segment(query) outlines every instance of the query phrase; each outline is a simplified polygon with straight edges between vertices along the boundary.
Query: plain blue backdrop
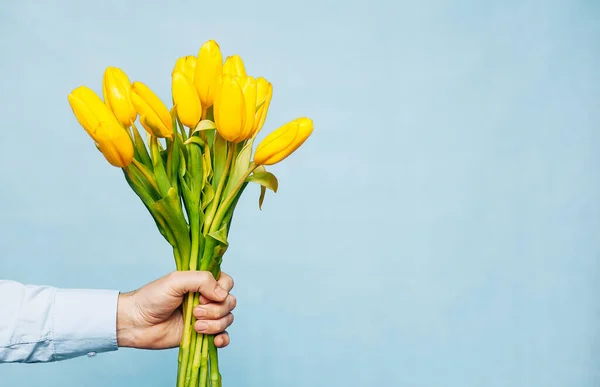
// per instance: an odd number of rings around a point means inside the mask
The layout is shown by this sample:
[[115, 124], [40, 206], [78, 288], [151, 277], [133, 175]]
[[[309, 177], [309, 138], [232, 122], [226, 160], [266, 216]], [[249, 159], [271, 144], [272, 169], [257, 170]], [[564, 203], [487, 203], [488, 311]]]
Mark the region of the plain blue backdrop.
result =
[[[600, 385], [600, 46], [600, 6], [597, 1], [315, 1], [63, 1], [2, 0], [0, 10], [0, 277], [30, 283], [69, 287], [133, 289], [174, 269], [171, 252], [119, 170], [109, 166], [74, 119], [66, 98], [71, 89], [83, 83], [99, 91], [104, 68], [117, 65], [170, 101], [170, 73], [177, 57], [195, 53], [204, 41], [216, 38], [226, 55], [241, 54], [251, 74], [267, 76], [275, 87], [265, 133], [302, 114], [314, 118], [315, 132], [302, 149], [273, 170], [280, 178], [280, 193], [268, 196], [262, 212], [257, 209], [258, 187], [249, 189], [238, 206], [224, 267], [235, 279], [238, 302], [231, 346], [221, 353], [225, 387], [387, 386], [397, 387], [591, 387]], [[120, 351], [48, 365], [0, 365], [0, 386], [174, 386], [177, 351]]]

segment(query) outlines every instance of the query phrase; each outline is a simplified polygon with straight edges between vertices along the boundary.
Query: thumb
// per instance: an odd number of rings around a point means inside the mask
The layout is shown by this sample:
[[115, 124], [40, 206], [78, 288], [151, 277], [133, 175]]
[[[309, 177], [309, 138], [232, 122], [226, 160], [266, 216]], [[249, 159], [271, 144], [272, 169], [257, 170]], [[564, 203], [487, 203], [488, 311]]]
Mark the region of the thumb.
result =
[[173, 291], [177, 297], [181, 297], [190, 292], [198, 292], [203, 296], [213, 301], [221, 302], [225, 300], [228, 294], [227, 290], [220, 286], [211, 273], [207, 271], [175, 271], [165, 277], [167, 284]]

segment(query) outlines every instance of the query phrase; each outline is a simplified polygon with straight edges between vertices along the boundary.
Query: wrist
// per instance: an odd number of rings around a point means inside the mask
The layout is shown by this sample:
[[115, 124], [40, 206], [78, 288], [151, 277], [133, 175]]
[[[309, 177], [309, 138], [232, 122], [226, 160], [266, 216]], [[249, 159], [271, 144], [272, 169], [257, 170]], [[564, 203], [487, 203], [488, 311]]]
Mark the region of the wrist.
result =
[[116, 328], [117, 332], [117, 343], [119, 347], [135, 347], [136, 337], [135, 328], [131, 314], [133, 309], [132, 297], [133, 293], [120, 293], [118, 297], [117, 314], [117, 324]]

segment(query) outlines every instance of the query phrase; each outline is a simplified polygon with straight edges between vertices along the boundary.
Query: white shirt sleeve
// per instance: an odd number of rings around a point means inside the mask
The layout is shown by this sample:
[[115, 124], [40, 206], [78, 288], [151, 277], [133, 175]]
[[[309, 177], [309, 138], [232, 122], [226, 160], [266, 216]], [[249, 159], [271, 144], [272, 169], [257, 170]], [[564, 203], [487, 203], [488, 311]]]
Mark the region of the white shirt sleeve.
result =
[[118, 291], [110, 290], [59, 289], [45, 286], [27, 286], [16, 282], [0, 280], [0, 362], [24, 362], [29, 363], [59, 361], [84, 355], [93, 356], [97, 353], [117, 350], [116, 326]]

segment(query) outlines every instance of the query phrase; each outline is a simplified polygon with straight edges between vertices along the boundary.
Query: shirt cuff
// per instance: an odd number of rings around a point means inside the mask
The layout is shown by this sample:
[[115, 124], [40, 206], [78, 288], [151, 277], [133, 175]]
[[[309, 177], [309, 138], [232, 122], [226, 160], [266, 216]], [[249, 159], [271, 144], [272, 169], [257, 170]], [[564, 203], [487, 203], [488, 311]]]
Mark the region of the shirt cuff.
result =
[[93, 356], [98, 353], [118, 350], [116, 331], [117, 307], [119, 291], [112, 290], [57, 289], [54, 304], [53, 340], [54, 344], [55, 360], [63, 360], [84, 355]]

